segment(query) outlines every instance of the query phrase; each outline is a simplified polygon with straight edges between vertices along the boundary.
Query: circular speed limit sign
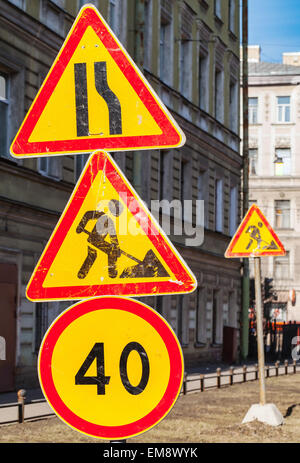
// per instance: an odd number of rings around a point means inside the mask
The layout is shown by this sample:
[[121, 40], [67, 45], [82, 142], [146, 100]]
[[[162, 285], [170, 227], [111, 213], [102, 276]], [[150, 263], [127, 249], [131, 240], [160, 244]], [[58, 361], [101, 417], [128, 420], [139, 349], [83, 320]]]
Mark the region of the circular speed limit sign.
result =
[[83, 433], [105, 439], [125, 439], [141, 433], [156, 425], [170, 411], [178, 396], [182, 385], [183, 375], [183, 355], [177, 338], [170, 326], [155, 310], [140, 302], [128, 298], [112, 297], [102, 297], [77, 303], [58, 316], [46, 333], [40, 348], [38, 366], [40, 383], [46, 399], [59, 417], [69, 425]]

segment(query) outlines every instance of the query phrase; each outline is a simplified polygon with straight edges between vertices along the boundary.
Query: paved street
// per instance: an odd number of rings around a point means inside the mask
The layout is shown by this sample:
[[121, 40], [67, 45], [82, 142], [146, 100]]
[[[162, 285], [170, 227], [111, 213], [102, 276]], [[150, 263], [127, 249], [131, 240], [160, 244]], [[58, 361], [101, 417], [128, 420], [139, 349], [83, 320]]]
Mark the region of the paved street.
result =
[[[300, 409], [299, 404], [300, 374], [289, 374], [267, 379], [266, 383], [267, 401], [274, 403], [284, 418], [284, 423], [276, 428], [256, 421], [248, 424], [242, 424], [243, 419], [252, 404], [257, 403], [259, 396], [259, 385], [257, 380], [218, 389], [209, 389], [202, 392], [181, 395], [168, 415], [160, 422], [150, 430], [134, 437], [128, 438], [128, 444], [147, 443], [206, 443], [300, 443]], [[1, 426], [0, 443], [96, 443], [103, 444], [104, 440], [91, 437], [78, 431], [67, 425], [55, 416], [48, 419], [28, 421], [23, 424], [13, 424], [6, 426]], [[96, 446], [95, 449], [101, 457], [101, 446]], [[54, 452], [60, 448], [51, 447]], [[35, 446], [32, 451], [40, 451]], [[81, 451], [87, 451], [84, 446]], [[94, 447], [89, 449], [89, 455]]]
[[[216, 365], [205, 365], [198, 369], [198, 371], [190, 372], [187, 377], [186, 392], [190, 393], [201, 391], [201, 384], [200, 375], [204, 375], [204, 390], [217, 387]], [[40, 402], [44, 397], [40, 389], [38, 388], [26, 391], [26, 402], [32, 402], [25, 405], [25, 419], [34, 419], [41, 416], [53, 413], [53, 411], [46, 401]], [[18, 420], [17, 394], [14, 392], [0, 394], [0, 406], [6, 404], [11, 406], [0, 409], [0, 424]], [[234, 366], [233, 384], [243, 383], [243, 365]], [[229, 368], [224, 366], [221, 372], [221, 386], [228, 386], [230, 383]], [[251, 381], [255, 380], [256, 374], [255, 364], [247, 365], [247, 373], [246, 380]], [[274, 365], [270, 365], [269, 372], [269, 377], [275, 377], [276, 373]], [[285, 368], [282, 363], [278, 369], [278, 375], [285, 375]], [[289, 364], [288, 371], [289, 375], [293, 373], [293, 366]], [[300, 365], [297, 365], [297, 373], [300, 369]]]

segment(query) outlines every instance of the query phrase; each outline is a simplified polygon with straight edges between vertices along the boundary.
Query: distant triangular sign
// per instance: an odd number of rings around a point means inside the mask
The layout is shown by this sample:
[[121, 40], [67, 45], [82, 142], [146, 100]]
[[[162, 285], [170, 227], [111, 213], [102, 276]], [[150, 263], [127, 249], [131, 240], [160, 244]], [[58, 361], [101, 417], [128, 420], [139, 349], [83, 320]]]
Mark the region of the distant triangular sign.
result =
[[225, 257], [229, 258], [248, 257], [275, 256], [285, 255], [286, 252], [282, 243], [257, 205], [253, 204], [249, 209], [236, 232], [231, 241], [225, 253]]
[[194, 291], [197, 286], [196, 278], [161, 228], [108, 153], [97, 151], [90, 156], [67, 205], [34, 271], [27, 288], [27, 298], [33, 301], [54, 300], [78, 300], [105, 295], [141, 296], [158, 294], [187, 293]]
[[92, 4], [81, 9], [61, 49], [28, 112], [10, 148], [12, 156], [19, 158], [47, 155], [92, 152], [99, 149], [110, 151], [180, 147], [185, 143], [185, 135], [141, 72], [97, 10]]

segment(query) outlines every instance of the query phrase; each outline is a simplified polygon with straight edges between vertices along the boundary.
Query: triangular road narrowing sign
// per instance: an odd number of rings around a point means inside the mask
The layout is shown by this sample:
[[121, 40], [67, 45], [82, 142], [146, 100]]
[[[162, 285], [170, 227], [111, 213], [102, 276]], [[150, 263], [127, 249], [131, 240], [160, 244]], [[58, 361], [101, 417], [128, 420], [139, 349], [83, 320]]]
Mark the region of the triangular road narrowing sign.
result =
[[236, 257], [249, 257], [272, 256], [285, 255], [286, 252], [283, 245], [265, 217], [257, 205], [253, 204], [249, 209], [232, 239], [225, 253], [225, 257], [231, 258]]
[[31, 301], [54, 300], [78, 300], [105, 295], [135, 296], [193, 292], [197, 286], [195, 277], [144, 204], [108, 153], [99, 151], [91, 155], [64, 211], [34, 271], [27, 288], [27, 296]]
[[19, 158], [33, 156], [90, 152], [100, 149], [111, 151], [156, 148], [180, 147], [185, 143], [185, 136], [171, 115], [95, 7], [88, 5], [81, 9], [62, 47], [23, 122], [11, 146], [11, 155]]

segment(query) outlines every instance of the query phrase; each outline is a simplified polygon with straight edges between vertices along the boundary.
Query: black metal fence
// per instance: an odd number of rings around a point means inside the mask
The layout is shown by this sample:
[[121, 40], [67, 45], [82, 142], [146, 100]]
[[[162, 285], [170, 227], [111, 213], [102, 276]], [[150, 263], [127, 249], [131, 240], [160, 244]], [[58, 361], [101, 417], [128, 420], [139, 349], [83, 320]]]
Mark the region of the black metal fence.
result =
[[[250, 381], [254, 381], [259, 379], [258, 363], [254, 365], [244, 365], [241, 367], [230, 367], [229, 369], [222, 371], [221, 368], [217, 368], [215, 373], [209, 374], [195, 374], [184, 377], [183, 386], [181, 393], [185, 395], [191, 392], [201, 392], [213, 388], [219, 388], [244, 383]], [[277, 361], [271, 365], [266, 365], [264, 369], [265, 373], [265, 378], [276, 377], [283, 375], [295, 374], [299, 372], [300, 368], [295, 359], [291, 363], [284, 359], [284, 362]]]
[[[298, 360], [300, 357], [300, 323], [296, 322], [275, 322], [268, 321], [264, 323], [264, 337], [265, 359], [268, 362], [272, 362], [277, 360], [292, 359]], [[257, 349], [256, 326], [256, 321], [250, 321], [249, 326], [249, 353], [248, 355], [249, 359], [257, 359]]]

